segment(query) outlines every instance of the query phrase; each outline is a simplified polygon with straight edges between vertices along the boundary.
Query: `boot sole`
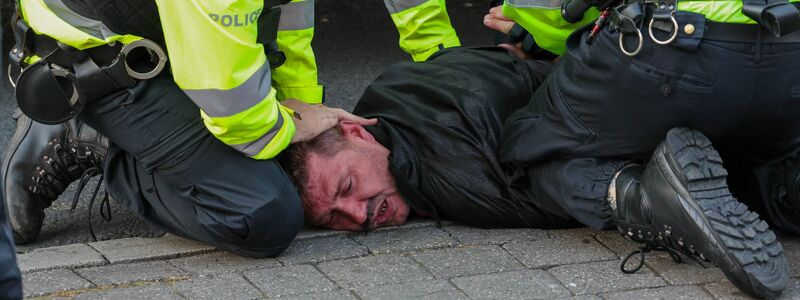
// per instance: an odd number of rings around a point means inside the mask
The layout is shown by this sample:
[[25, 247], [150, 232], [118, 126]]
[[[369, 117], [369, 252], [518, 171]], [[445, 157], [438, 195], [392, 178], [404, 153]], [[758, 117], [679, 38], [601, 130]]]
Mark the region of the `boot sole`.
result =
[[[3, 166], [9, 166], [12, 158], [17, 152], [21, 143], [25, 136], [27, 136], [32, 126], [32, 122], [26, 122], [24, 127], [17, 127], [11, 141], [9, 143], [9, 147], [14, 147], [13, 150], [9, 148], [3, 158]], [[16, 244], [21, 245], [28, 244], [34, 241], [35, 238], [30, 240], [23, 238], [15, 229], [12, 223], [11, 229]], [[2, 179], [4, 185], [8, 177], [8, 172], [7, 168], [3, 168]], [[3, 196], [5, 203], [7, 210], [9, 206], [7, 197]], [[25, 116], [20, 116], [20, 118], [28, 118]]]
[[788, 286], [789, 276], [789, 266], [782, 247], [766, 222], [760, 219], [757, 213], [749, 211], [747, 207], [731, 195], [727, 183], [727, 173], [722, 164], [722, 159], [706, 136], [695, 130], [684, 128], [676, 128], [667, 133], [666, 144], [669, 151], [665, 157], [675, 166], [680, 167], [682, 173], [677, 175], [685, 185], [690, 197], [682, 203], [703, 214], [699, 218], [704, 221], [698, 229], [708, 233], [714, 241], [713, 246], [719, 248], [717, 252], [728, 256], [712, 262], [719, 266], [729, 279], [738, 287], [749, 294], [766, 298], [775, 298]]

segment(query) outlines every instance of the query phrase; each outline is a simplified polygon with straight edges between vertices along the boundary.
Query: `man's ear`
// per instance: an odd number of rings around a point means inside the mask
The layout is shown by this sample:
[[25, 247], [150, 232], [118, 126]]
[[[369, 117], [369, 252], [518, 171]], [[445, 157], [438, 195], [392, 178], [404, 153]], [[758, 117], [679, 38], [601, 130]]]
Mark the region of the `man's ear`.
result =
[[338, 125], [341, 132], [345, 139], [352, 140], [362, 140], [371, 143], [377, 143], [372, 134], [368, 131], [361, 125], [357, 123], [350, 121], [344, 120], [346, 121], [340, 121]]

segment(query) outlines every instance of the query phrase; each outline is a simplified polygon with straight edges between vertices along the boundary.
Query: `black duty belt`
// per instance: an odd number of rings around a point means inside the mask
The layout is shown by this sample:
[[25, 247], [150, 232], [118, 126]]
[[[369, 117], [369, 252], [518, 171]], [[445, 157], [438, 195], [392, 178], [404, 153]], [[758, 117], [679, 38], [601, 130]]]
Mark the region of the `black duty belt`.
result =
[[[800, 43], [800, 30], [783, 31], [780, 36], [776, 36], [771, 28], [762, 24], [743, 24], [714, 22], [707, 19], [701, 14], [677, 11], [674, 3], [666, 4], [665, 9], [660, 9], [662, 4], [637, 2], [606, 9], [590, 34], [589, 41], [604, 21], [608, 23], [608, 29], [614, 32], [620, 32], [619, 39], [619, 49], [628, 56], [636, 56], [641, 49], [645, 39], [652, 39], [654, 43], [679, 47], [685, 47], [692, 44], [696, 46], [699, 40], [710, 40], [746, 43]], [[607, 21], [602, 17], [608, 12]], [[680, 38], [689, 38], [690, 41], [677, 39]], [[796, 3], [788, 6], [795, 8]], [[790, 26], [782, 26], [784, 30]], [[673, 11], [666, 13], [662, 11]]]
[[705, 31], [703, 35], [703, 39], [728, 42], [753, 43], [757, 42], [764, 43], [800, 43], [800, 30], [791, 32], [780, 37], [776, 37], [768, 32], [763, 27], [756, 24], [741, 24], [713, 22], [707, 20], [705, 23]]

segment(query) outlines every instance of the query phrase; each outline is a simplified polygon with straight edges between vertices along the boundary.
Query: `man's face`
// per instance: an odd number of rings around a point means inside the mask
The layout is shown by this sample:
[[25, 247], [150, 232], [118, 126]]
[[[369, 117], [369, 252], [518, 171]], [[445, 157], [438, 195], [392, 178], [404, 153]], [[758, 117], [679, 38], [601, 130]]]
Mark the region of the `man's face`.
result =
[[343, 122], [340, 128], [349, 145], [343, 150], [330, 157], [311, 152], [307, 162], [309, 183], [307, 184], [306, 199], [309, 203], [306, 214], [312, 224], [338, 230], [367, 230], [387, 226], [402, 225], [407, 219], [410, 209], [397, 190], [388, 165], [389, 150], [374, 140], [371, 134], [358, 124]]

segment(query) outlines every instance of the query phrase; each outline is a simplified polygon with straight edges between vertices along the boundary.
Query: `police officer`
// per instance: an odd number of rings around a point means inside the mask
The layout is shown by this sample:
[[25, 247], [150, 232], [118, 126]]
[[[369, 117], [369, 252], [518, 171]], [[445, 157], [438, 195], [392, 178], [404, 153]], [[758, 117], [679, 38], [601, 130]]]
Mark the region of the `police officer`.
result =
[[0, 298], [5, 299], [22, 299], [21, 279], [21, 275], [16, 262], [16, 254], [14, 250], [14, 242], [12, 238], [12, 234], [7, 222], [4, 202], [0, 202]]
[[414, 61], [425, 61], [431, 55], [441, 49], [460, 46], [460, 41], [451, 23], [446, 9], [445, 0], [383, 0], [398, 31], [400, 36], [399, 45], [403, 50], [411, 55]]
[[[16, 261], [16, 256], [13, 243], [12, 234], [7, 222], [7, 214], [4, 202], [0, 202], [0, 298], [5, 299], [22, 299], [21, 280], [21, 276]], [[3, 58], [0, 56], [0, 66], [3, 66]], [[2, 41], [2, 31], [0, 31], [0, 41]], [[2, 23], [2, 18], [0, 18], [0, 23]]]
[[[535, 93], [528, 106], [516, 112], [505, 124], [500, 153], [503, 162], [516, 167], [509, 174], [516, 184], [532, 187], [547, 206], [568, 211], [576, 220], [599, 228], [616, 227], [628, 238], [646, 245], [623, 262], [652, 250], [666, 250], [677, 260], [679, 252], [698, 260], [707, 260], [715, 263], [738, 288], [754, 296], [772, 298], [783, 292], [789, 280], [787, 261], [779, 242], [760, 215], [768, 218], [774, 226], [795, 234], [800, 233], [800, 169], [797, 156], [800, 145], [800, 83], [795, 75], [800, 64], [800, 15], [793, 1], [703, 1], [675, 0], [639, 1], [574, 1], [562, 6], [558, 1], [506, 0], [502, 12], [523, 27], [541, 51], [562, 57], [547, 80]], [[633, 272], [642, 266], [623, 263], [622, 271]]]
[[291, 143], [311, 138], [344, 119], [366, 124], [373, 122], [321, 105], [324, 90], [317, 82], [317, 69], [310, 43], [313, 36], [314, 0], [276, 1], [135, 0], [115, 1], [74, 0], [38, 1], [21, 0], [18, 4], [20, 19], [14, 22], [16, 44], [11, 54], [18, 104], [25, 115], [17, 114], [17, 129], [4, 161], [3, 183], [13, 231], [18, 244], [34, 241], [41, 228], [45, 210], [72, 181], [103, 173], [109, 194], [137, 215], [171, 233], [210, 244], [241, 255], [259, 257], [276, 255], [288, 246], [302, 226], [302, 211], [297, 192], [273, 158]]

